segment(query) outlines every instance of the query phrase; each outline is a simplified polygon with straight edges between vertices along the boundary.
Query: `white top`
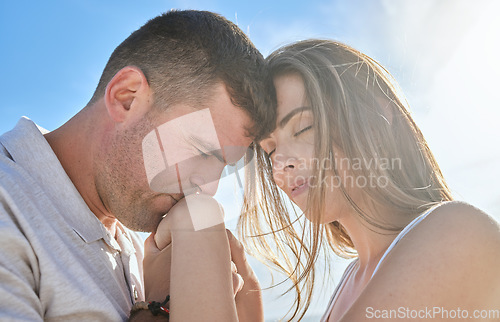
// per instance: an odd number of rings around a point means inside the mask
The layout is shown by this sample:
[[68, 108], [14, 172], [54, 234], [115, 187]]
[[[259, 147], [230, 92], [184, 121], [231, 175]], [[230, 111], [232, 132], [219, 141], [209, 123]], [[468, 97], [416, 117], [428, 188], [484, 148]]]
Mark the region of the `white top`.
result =
[[126, 321], [136, 296], [139, 301], [144, 299], [142, 276], [143, 242], [138, 235], [119, 225], [116, 239], [111, 236], [102, 224], [90, 210], [65, 172], [42, 133], [32, 121], [22, 118], [13, 130], [0, 136], [0, 320], [22, 321]]
[[[371, 276], [373, 278], [374, 275], [378, 270], [381, 264], [386, 257], [389, 253], [402, 238], [412, 229], [419, 223], [424, 219], [435, 209], [444, 203], [441, 203], [431, 208], [411, 221], [396, 237], [384, 253]], [[346, 269], [333, 294], [331, 298], [326, 311], [322, 317], [320, 321], [324, 322], [328, 321], [328, 318], [339, 295], [343, 287], [344, 282], [345, 282], [351, 273], [354, 267], [358, 261], [358, 259], [354, 259], [349, 265]]]

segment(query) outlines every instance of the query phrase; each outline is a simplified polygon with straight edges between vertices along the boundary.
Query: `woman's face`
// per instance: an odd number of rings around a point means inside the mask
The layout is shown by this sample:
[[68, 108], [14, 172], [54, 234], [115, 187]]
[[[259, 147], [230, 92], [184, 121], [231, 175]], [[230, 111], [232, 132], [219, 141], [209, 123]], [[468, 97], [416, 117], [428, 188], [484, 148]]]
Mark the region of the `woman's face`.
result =
[[273, 176], [278, 186], [304, 211], [306, 205], [309, 188], [311, 173], [310, 161], [313, 157], [314, 150], [313, 119], [313, 114], [306, 96], [303, 82], [299, 75], [292, 74], [278, 77], [274, 80], [277, 97], [277, 126], [275, 131], [267, 138], [261, 141], [261, 145], [272, 160], [273, 168]]
[[276, 130], [268, 137], [261, 141], [260, 145], [271, 158], [273, 170], [273, 176], [276, 183], [300, 209], [306, 213], [308, 195], [317, 184], [326, 185], [327, 191], [324, 207], [325, 218], [321, 222], [330, 222], [338, 219], [339, 212], [346, 203], [338, 188], [334, 188], [330, 183], [333, 174], [328, 177], [320, 183], [315, 176], [314, 164], [323, 164], [315, 154], [315, 141], [313, 124], [314, 118], [310, 103], [306, 94], [302, 78], [296, 74], [287, 74], [274, 78], [277, 97], [277, 123]]

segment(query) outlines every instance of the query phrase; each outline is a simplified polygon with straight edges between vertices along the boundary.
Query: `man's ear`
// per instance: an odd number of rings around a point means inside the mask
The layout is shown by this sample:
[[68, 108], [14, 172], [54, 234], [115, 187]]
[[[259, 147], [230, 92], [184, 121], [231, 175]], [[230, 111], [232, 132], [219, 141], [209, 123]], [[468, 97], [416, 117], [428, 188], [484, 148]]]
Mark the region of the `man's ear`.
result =
[[138, 68], [134, 66], [127, 66], [118, 71], [107, 85], [104, 96], [105, 103], [109, 116], [116, 122], [123, 122], [127, 119], [138, 114], [145, 113], [147, 109], [149, 109], [151, 91], [144, 73]]

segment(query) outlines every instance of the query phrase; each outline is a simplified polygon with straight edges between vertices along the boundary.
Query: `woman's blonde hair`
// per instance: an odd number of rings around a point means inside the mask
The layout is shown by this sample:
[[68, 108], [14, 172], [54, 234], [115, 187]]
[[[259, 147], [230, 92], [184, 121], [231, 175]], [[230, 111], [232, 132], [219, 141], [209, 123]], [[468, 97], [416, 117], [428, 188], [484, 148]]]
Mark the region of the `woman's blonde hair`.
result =
[[[271, 54], [267, 59], [271, 75], [275, 77], [292, 74], [300, 75], [304, 83], [306, 94], [314, 116], [315, 155], [320, 160], [327, 160], [336, 165], [331, 169], [326, 169], [318, 162], [315, 167], [315, 177], [320, 182], [331, 170], [338, 176], [338, 167], [335, 163], [336, 148], [348, 160], [358, 160], [357, 166], [349, 168], [355, 178], [382, 178], [385, 184], [367, 185], [362, 191], [371, 201], [409, 216], [407, 221], [436, 204], [453, 198], [436, 161], [422, 134], [410, 115], [406, 103], [391, 76], [385, 68], [368, 56], [344, 44], [328, 40], [305, 40], [282, 47]], [[288, 198], [284, 198], [273, 180], [271, 163], [266, 154], [259, 146], [255, 146], [254, 155], [255, 161], [246, 173], [246, 191], [239, 226], [240, 237], [253, 254], [275, 265], [290, 277], [294, 285], [288, 291], [295, 289], [297, 293], [290, 320], [302, 318], [310, 304], [314, 283], [314, 266], [321, 248], [328, 246], [338, 255], [347, 258], [356, 257], [356, 250], [346, 230], [337, 221], [321, 225], [303, 221], [301, 215], [292, 216], [285, 202], [289, 202]], [[403, 228], [371, 217], [354, 202], [343, 183], [338, 188], [350, 205], [369, 227], [394, 233]], [[325, 184], [310, 189], [308, 208], [311, 218], [323, 218], [326, 190]]]

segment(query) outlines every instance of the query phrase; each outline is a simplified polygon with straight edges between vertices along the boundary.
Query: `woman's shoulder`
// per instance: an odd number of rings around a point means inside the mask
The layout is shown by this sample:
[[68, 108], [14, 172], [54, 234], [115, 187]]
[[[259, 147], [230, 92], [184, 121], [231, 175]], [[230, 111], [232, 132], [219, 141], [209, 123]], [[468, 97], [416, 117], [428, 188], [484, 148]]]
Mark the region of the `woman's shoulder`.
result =
[[461, 202], [448, 202], [435, 208], [419, 224], [414, 226], [390, 252], [347, 315], [356, 320], [362, 321], [367, 317], [356, 310], [364, 311], [367, 307], [377, 308], [397, 309], [402, 306], [410, 309], [439, 307], [448, 308], [481, 309], [497, 304], [500, 296], [500, 275], [497, 270], [500, 265], [500, 227], [497, 221], [482, 211], [468, 204]]
[[[419, 224], [412, 228], [393, 250], [396, 256], [391, 256], [393, 261], [398, 254], [409, 253], [425, 255], [436, 254], [437, 262], [457, 262], [465, 259], [464, 266], [472, 265], [470, 259], [476, 258], [478, 262], [473, 265], [486, 265], [487, 261], [481, 260], [481, 256], [493, 256], [500, 259], [500, 225], [495, 219], [481, 210], [467, 203], [459, 201], [452, 201], [440, 205], [431, 211]], [[436, 262], [436, 267], [440, 266]]]
[[[492, 238], [496, 239], [500, 238], [500, 225], [494, 218], [470, 204], [460, 201], [452, 201], [441, 204], [434, 209], [407, 235], [412, 236], [412, 240], [425, 244], [432, 244], [438, 247], [441, 243], [444, 248], [449, 244], [442, 244], [446, 240], [454, 240], [461, 243], [472, 242], [476, 247], [481, 240]], [[407, 245], [409, 246], [416, 243], [412, 243]]]
[[484, 220], [489, 221], [493, 223], [498, 224], [492, 217], [483, 211], [476, 207], [470, 204], [463, 201], [450, 201], [440, 204], [432, 210], [433, 216], [431, 217], [442, 218], [446, 218], [449, 216], [455, 216], [456, 219], [471, 219], [471, 216], [475, 217], [479, 220]]
[[[447, 274], [458, 277], [464, 272], [477, 275], [490, 273], [496, 275], [500, 264], [500, 225], [494, 218], [477, 208], [467, 203], [459, 201], [452, 201], [440, 205], [433, 209], [419, 224], [412, 228], [387, 257], [387, 266], [393, 264], [395, 271], [403, 273], [405, 271], [413, 272], [416, 268], [415, 264], [422, 263], [431, 274]], [[468, 280], [473, 280], [475, 275], [471, 275]], [[385, 269], [381, 265], [381, 270]], [[420, 272], [415, 274], [420, 276]]]

